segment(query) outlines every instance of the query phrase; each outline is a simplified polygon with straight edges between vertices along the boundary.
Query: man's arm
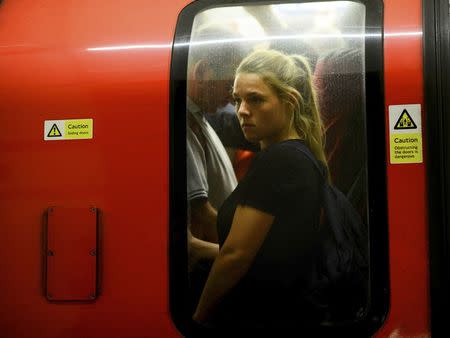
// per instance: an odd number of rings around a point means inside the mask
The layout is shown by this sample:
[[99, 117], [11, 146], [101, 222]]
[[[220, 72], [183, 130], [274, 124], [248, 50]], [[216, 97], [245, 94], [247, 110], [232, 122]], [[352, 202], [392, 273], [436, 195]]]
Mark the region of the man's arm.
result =
[[190, 201], [190, 224], [188, 230], [189, 265], [192, 267], [200, 260], [214, 260], [219, 252], [218, 239], [216, 227], [217, 212], [211, 205], [206, 198], [197, 198]]
[[195, 237], [194, 237], [191, 232], [189, 228], [187, 233], [188, 239], [189, 261], [190, 266], [194, 266], [199, 260], [206, 259], [211, 261], [215, 259], [219, 251], [219, 245], [215, 243], [208, 242]]
[[218, 238], [216, 226], [217, 216], [217, 212], [212, 206], [209, 202], [207, 198], [198, 198], [191, 200], [190, 207], [191, 231], [193, 236], [199, 239], [210, 242], [214, 243], [218, 243]]

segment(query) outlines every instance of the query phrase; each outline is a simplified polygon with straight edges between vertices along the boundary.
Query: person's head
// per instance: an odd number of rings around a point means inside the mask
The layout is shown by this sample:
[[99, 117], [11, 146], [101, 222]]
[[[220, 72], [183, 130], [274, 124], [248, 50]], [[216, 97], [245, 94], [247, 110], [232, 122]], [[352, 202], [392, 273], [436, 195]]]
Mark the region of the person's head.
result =
[[305, 58], [299, 55], [286, 55], [280, 52], [272, 50], [260, 50], [252, 53], [245, 58], [237, 68], [233, 91], [236, 104], [236, 109], [245, 137], [252, 142], [260, 142], [262, 147], [290, 138], [300, 138], [306, 143], [318, 160], [326, 165], [326, 161], [323, 148], [323, 138], [322, 124], [317, 107], [315, 94], [312, 84], [311, 73], [308, 63]]
[[344, 192], [349, 190], [364, 164], [366, 154], [365, 143], [366, 132], [365, 127], [365, 97], [363, 52], [359, 49], [347, 48], [333, 51], [321, 57], [318, 62], [314, 76], [314, 81], [318, 96], [318, 104], [324, 125], [326, 138], [325, 149], [331, 176], [335, 184]]
[[237, 65], [243, 57], [242, 48], [237, 42], [238, 34], [228, 28], [222, 26], [217, 24], [209, 24], [194, 31], [190, 44], [188, 63], [188, 95], [200, 108], [204, 113], [215, 113], [218, 107], [222, 107], [231, 101], [231, 89], [234, 76], [234, 71]]
[[319, 55], [313, 46], [304, 41], [300, 39], [294, 40], [289, 40], [275, 39], [271, 41], [270, 48], [271, 49], [279, 51], [286, 55], [299, 54], [306, 57], [312, 73], [313, 75]]
[[[318, 94], [318, 104], [325, 126], [337, 118], [343, 121], [347, 120], [346, 124], [351, 117], [361, 118], [364, 107], [363, 103], [364, 95], [364, 78], [363, 55], [361, 49], [346, 48], [335, 50], [326, 54], [318, 60], [316, 69], [314, 73], [314, 83]], [[347, 126], [353, 128], [352, 124]], [[341, 95], [341, 93], [346, 93], [346, 95]]]

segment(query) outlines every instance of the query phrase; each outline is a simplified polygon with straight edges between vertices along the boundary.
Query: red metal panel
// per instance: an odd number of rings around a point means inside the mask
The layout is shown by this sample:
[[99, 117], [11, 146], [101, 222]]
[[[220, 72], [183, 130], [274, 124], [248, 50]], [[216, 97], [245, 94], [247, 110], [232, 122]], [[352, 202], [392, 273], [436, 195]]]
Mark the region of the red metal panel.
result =
[[55, 301], [95, 300], [97, 292], [97, 256], [98, 252], [97, 243], [97, 208], [70, 208], [50, 207], [47, 213], [47, 234], [46, 261], [46, 293], [47, 299]]
[[[389, 315], [383, 329], [378, 333], [376, 337], [430, 337], [430, 324], [428, 244], [425, 168], [425, 162], [420, 164], [389, 164], [389, 142], [388, 105], [415, 104], [422, 104], [422, 126], [425, 122], [423, 87], [422, 32], [422, 2], [418, 0], [384, 0], [385, 7], [384, 18], [384, 41], [385, 85], [387, 161], [389, 220], [389, 240], [391, 292], [391, 303]], [[427, 155], [424, 151], [424, 162]], [[424, 133], [422, 139], [427, 140]]]
[[[165, 337], [181, 337], [170, 320], [168, 290], [168, 227], [169, 81], [171, 48], [177, 16], [189, 0], [129, 0], [125, 1], [93, 0], [66, 1], [54, 0], [22, 0], [18, 1], [4, 1], [0, 7], [0, 124], [3, 128], [0, 137], [0, 231], [3, 241], [0, 247], [0, 336], [9, 338], [30, 337], [40, 338]], [[50, 205], [72, 207], [97, 206], [102, 212], [102, 263], [102, 292], [95, 302], [48, 303], [42, 291], [42, 212]], [[43, 137], [43, 120], [91, 117], [94, 121], [94, 138], [90, 140], [44, 142]], [[98, 50], [90, 49], [104, 46], [129, 47]]]

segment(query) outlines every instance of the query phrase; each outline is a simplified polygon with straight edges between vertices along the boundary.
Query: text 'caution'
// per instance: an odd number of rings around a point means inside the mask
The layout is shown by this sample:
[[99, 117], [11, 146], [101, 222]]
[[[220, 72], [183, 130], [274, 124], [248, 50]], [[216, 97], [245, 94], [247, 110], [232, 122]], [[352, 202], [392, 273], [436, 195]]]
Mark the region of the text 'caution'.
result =
[[69, 120], [48, 120], [44, 121], [44, 141], [66, 140], [89, 139], [93, 139], [93, 119], [71, 119]]
[[421, 121], [421, 109], [420, 104], [413, 104], [411, 105], [395, 105], [389, 106], [390, 141], [390, 163], [394, 164], [417, 163], [423, 163], [423, 155]]

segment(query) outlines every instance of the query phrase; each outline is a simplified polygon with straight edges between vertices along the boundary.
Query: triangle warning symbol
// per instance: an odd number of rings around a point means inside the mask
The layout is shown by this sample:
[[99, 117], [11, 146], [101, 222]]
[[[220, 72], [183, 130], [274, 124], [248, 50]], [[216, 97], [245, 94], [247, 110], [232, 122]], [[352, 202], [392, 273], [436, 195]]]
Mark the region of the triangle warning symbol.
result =
[[53, 124], [53, 125], [50, 130], [47, 136], [48, 137], [61, 137], [62, 135], [56, 124]]
[[404, 109], [396, 123], [394, 127], [394, 129], [398, 130], [409, 129], [417, 129], [417, 127], [411, 116], [409, 114], [407, 110], [405, 109]]

